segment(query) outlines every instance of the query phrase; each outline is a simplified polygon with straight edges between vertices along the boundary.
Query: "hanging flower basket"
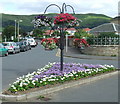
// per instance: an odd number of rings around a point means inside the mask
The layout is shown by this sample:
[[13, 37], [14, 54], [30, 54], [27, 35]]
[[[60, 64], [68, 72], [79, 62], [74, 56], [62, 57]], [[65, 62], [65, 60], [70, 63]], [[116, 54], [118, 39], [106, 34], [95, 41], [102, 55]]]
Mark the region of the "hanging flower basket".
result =
[[49, 17], [48, 17], [44, 15], [40, 15], [36, 16], [34, 20], [32, 22], [34, 25], [34, 27], [39, 27], [48, 26], [49, 27], [58, 26], [62, 24], [64, 24], [64, 26], [68, 28], [68, 27], [72, 27], [79, 26], [79, 23], [82, 22], [75, 17], [70, 14], [66, 13], [62, 13], [60, 14], [56, 14], [58, 15], [53, 18]]
[[36, 16], [34, 20], [32, 22], [34, 25], [34, 27], [40, 27], [47, 26], [51, 26], [53, 22], [52, 23], [52, 18], [42, 15], [37, 15], [39, 16]]
[[64, 24], [64, 25], [72, 27], [80, 25], [79, 24], [79, 20], [75, 17], [70, 14], [66, 13], [61, 13], [63, 14], [59, 14], [55, 17], [53, 18], [55, 18], [54, 23], [55, 25], [59, 25]]
[[[33, 19], [34, 27], [41, 27], [46, 26], [54, 28], [61, 30], [61, 26], [63, 29], [64, 30], [70, 27], [74, 27], [78, 26], [80, 21], [75, 17], [70, 14], [66, 13], [62, 13], [60, 14], [56, 14], [58, 15], [53, 18], [48, 17], [44, 15], [42, 15], [36, 16], [34, 20]], [[54, 39], [51, 38], [47, 39], [49, 38], [45, 39], [43, 39], [45, 40], [41, 42], [41, 44], [45, 49], [46, 50], [52, 50], [57, 48], [57, 47], [56, 43]]]

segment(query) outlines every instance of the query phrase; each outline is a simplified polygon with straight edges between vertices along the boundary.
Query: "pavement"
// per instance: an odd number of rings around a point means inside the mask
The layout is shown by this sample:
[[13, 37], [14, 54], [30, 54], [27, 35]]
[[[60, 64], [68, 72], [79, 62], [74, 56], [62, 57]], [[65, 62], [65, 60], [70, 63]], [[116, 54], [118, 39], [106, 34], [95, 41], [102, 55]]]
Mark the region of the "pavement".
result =
[[[68, 57], [82, 59], [90, 59], [103, 60], [117, 60], [118, 62], [118, 57], [106, 56], [100, 56], [90, 55], [86, 55], [81, 53], [80, 49], [73, 47], [68, 47], [66, 51], [66, 46], [64, 49], [64, 57]], [[58, 51], [56, 55], [56, 56], [60, 56], [60, 49], [58, 49]]]

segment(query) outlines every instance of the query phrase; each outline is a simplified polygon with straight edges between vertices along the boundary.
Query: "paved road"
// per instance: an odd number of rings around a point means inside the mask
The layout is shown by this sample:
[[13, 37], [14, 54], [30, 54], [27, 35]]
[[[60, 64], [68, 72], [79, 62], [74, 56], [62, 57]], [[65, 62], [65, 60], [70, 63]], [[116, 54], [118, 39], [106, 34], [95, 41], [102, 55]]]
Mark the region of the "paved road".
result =
[[34, 48], [31, 48], [33, 49], [26, 52], [22, 52], [18, 54], [12, 55], [12, 54], [7, 57], [3, 57], [2, 60], [2, 74], [3, 82], [2, 86], [3, 84], [3, 89], [8, 87], [8, 84], [14, 81], [17, 77], [27, 74], [28, 72], [32, 72], [38, 69], [39, 68], [43, 67], [45, 65], [49, 63], [47, 62], [52, 62], [57, 61], [60, 59], [57, 57], [55, 57], [55, 51], [44, 51], [42, 47], [38, 46]]
[[[65, 89], [52, 94], [45, 96], [52, 99], [46, 102], [118, 102], [118, 75], [115, 75], [107, 78], [106, 78], [93, 82], [77, 86]], [[39, 100], [33, 99], [28, 101], [32, 102], [39, 102]], [[42, 101], [45, 102], [47, 101]]]
[[[45, 65], [49, 63], [47, 62], [59, 62], [60, 58], [55, 56], [55, 55], [57, 51], [58, 50], [50, 51], [46, 51], [41, 47], [43, 46], [38, 45], [37, 47], [33, 48], [32, 49], [32, 50], [26, 52], [22, 52], [18, 54], [12, 55], [12, 54], [7, 57], [3, 57], [2, 60], [2, 89], [4, 89], [8, 88], [8, 85], [14, 81], [15, 81], [17, 77], [27, 74], [28, 72], [32, 72], [38, 69], [39, 68], [43, 67]], [[112, 64], [117, 67], [118, 67], [118, 61], [116, 60], [94, 60], [96, 59], [92, 60], [82, 59], [68, 58], [64, 58], [64, 62], [72, 62], [94, 64]]]
[[76, 87], [63, 90], [54, 94], [54, 96], [52, 98], [51, 102], [63, 102], [61, 101], [66, 102], [118, 102], [118, 77], [119, 76], [115, 75], [114, 76], [107, 78], [94, 82], [86, 84], [80, 86], [76, 86]]

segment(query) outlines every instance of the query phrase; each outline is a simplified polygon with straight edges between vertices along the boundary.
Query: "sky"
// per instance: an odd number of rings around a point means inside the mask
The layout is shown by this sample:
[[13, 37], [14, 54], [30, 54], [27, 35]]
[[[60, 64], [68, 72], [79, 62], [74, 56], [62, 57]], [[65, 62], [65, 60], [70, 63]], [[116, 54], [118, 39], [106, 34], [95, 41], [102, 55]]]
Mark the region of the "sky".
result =
[[[120, 4], [119, 0], [1, 0], [0, 3], [0, 13], [10, 14], [23, 15], [40, 14], [44, 13], [46, 7], [51, 4], [55, 4], [61, 7], [59, 8], [61, 8], [63, 3], [66, 3], [66, 5], [71, 5], [74, 9], [76, 14], [81, 14], [92, 13], [103, 14], [111, 17], [115, 17], [118, 16], [119, 12], [119, 10], [118, 10], [120, 5], [118, 4]], [[46, 14], [47, 13], [58, 13], [60, 12], [58, 8], [55, 6], [50, 6], [47, 10]], [[67, 11], [68, 13], [72, 13], [72, 9], [69, 7], [67, 7]]]

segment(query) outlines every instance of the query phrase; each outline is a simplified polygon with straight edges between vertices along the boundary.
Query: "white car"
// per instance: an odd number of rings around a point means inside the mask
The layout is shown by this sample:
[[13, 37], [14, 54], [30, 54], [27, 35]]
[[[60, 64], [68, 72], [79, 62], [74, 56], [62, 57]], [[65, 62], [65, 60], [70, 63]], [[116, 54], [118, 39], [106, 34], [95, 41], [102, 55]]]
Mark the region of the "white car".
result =
[[32, 38], [28, 38], [27, 40], [30, 44], [31, 48], [33, 45], [33, 47], [37, 46], [37, 45], [36, 41]]
[[20, 52], [20, 48], [19, 45], [18, 45], [14, 42], [3, 42], [4, 47], [9, 50], [7, 51], [10, 53], [16, 54], [14, 53], [19, 53]]

